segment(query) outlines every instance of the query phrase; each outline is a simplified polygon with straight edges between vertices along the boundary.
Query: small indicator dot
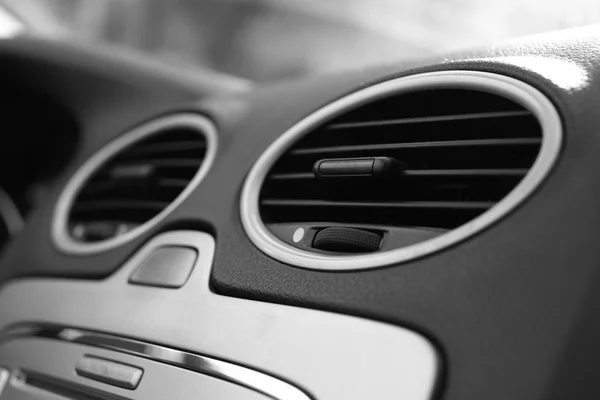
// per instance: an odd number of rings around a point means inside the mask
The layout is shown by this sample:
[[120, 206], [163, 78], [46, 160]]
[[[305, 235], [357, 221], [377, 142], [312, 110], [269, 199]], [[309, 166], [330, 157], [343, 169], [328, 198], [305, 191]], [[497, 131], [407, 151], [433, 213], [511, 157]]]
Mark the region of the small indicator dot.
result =
[[299, 228], [294, 232], [293, 237], [293, 241], [296, 243], [300, 242], [303, 238], [305, 233], [305, 231], [303, 228]]

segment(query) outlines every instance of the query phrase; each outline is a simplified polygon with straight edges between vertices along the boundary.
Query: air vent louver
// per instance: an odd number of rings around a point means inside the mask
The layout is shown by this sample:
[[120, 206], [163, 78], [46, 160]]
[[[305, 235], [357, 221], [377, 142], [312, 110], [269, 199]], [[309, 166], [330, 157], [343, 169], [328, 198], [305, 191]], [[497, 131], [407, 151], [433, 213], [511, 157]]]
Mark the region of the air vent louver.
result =
[[[391, 97], [348, 112], [312, 132], [297, 143], [276, 163], [266, 179], [260, 198], [261, 215], [266, 224], [307, 222], [314, 223], [370, 224], [383, 226], [452, 229], [469, 221], [491, 207], [509, 193], [525, 175], [537, 157], [542, 141], [541, 129], [535, 117], [520, 105], [501, 97], [483, 92], [447, 89], [403, 94]], [[323, 159], [349, 159], [387, 156], [403, 164], [403, 170], [386, 178], [367, 176], [352, 176], [335, 179], [318, 179], [312, 171], [315, 163]]]
[[[546, 138], [538, 116], [542, 107], [555, 124], [551, 129], [560, 130], [558, 118], [550, 103], [535, 89], [509, 78], [493, 76], [491, 86], [486, 73], [472, 73], [479, 76], [452, 87], [447, 81], [437, 89], [427, 82], [428, 89], [393, 90], [393, 86], [403, 87], [401, 79], [389, 84], [381, 84], [383, 95], [372, 88], [344, 99], [325, 108], [301, 123], [274, 144], [277, 156], [268, 162], [264, 154], [249, 179], [242, 201], [249, 200], [247, 210], [256, 207], [259, 223], [243, 216], [245, 226], [252, 239], [268, 253], [285, 261], [308, 268], [342, 269], [370, 267], [418, 256], [455, 242], [479, 230], [505, 213], [533, 189], [547, 171], [530, 173], [533, 166], [538, 164]], [[380, 247], [362, 255], [323, 251], [313, 244], [318, 232], [331, 227], [383, 234]], [[514, 93], [503, 97], [498, 80], [507, 80], [508, 86], [517, 85], [529, 99], [522, 103], [537, 107], [530, 97], [531, 92], [542, 105], [536, 114], [513, 99]], [[549, 143], [544, 163], [553, 162], [560, 142], [559, 136]], [[516, 195], [511, 194], [527, 176], [531, 182]], [[263, 173], [257, 190], [251, 190], [252, 180]], [[427, 81], [424, 74], [413, 79]], [[344, 243], [331, 248], [347, 248]], [[288, 144], [283, 149], [284, 138]]]
[[[88, 246], [93, 249], [121, 238], [126, 238], [174, 207], [191, 188], [197, 184], [215, 151], [209, 147], [214, 144], [214, 128], [209, 122], [200, 116], [184, 114], [170, 117], [147, 124], [123, 136], [102, 150], [78, 172], [63, 195], [65, 207], [66, 220], [62, 221], [59, 209], [55, 231], [59, 244], [68, 250], [85, 252]], [[67, 231], [61, 236], [62, 229]]]

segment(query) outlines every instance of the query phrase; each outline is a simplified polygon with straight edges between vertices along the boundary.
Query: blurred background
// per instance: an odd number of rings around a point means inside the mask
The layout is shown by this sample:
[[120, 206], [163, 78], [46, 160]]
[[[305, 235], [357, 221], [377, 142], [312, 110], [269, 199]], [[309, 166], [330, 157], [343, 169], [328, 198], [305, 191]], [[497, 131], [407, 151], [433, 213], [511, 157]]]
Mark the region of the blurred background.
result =
[[0, 4], [17, 16], [33, 34], [118, 45], [149, 53], [167, 61], [211, 69], [260, 82], [274, 81], [304, 75], [364, 67], [368, 65], [422, 57], [529, 34], [596, 23], [600, 23], [600, 0], [0, 0]]

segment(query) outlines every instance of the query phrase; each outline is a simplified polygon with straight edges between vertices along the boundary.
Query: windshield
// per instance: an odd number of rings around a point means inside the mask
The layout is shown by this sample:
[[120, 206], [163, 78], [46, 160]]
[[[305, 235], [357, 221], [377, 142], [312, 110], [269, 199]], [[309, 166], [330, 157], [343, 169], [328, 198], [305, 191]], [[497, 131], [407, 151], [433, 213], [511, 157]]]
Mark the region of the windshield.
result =
[[37, 34], [113, 44], [138, 50], [168, 61], [199, 66], [261, 82], [280, 80], [304, 75], [359, 68], [374, 64], [409, 60], [524, 35], [600, 22], [600, 0], [0, 0], [3, 5], [23, 20], [31, 31]]

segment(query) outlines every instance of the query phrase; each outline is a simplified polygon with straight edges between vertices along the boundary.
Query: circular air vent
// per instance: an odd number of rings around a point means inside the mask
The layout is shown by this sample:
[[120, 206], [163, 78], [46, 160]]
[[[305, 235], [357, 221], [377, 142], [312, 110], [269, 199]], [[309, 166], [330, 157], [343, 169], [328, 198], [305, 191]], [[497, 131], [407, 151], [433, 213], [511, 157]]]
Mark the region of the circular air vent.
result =
[[526, 198], [546, 176], [557, 157], [561, 142], [561, 121], [550, 101], [537, 90], [520, 81], [503, 76], [481, 72], [452, 71], [417, 75], [386, 82], [367, 88], [336, 101], [305, 118], [275, 141], [259, 159], [249, 174], [242, 193], [241, 214], [244, 227], [251, 240], [267, 254], [286, 263], [307, 268], [337, 270], [370, 268], [398, 263], [434, 252], [460, 241], [482, 230], [505, 215]]
[[196, 187], [206, 174], [215, 156], [216, 150], [216, 130], [213, 124], [204, 117], [193, 114], [178, 114], [158, 119], [138, 127], [120, 137], [102, 149], [86, 162], [70, 180], [59, 199], [54, 219], [53, 234], [56, 246], [69, 253], [89, 254], [114, 248], [136, 237], [156, 224], [181, 203], [188, 194]]

